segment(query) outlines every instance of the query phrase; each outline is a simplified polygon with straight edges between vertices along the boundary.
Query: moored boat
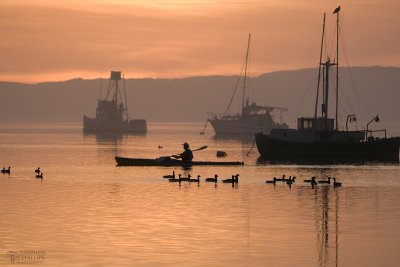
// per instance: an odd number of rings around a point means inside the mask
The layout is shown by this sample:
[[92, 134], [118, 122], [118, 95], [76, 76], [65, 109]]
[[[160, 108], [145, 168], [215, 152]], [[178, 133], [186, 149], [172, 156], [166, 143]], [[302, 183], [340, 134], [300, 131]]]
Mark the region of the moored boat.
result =
[[98, 105], [96, 111], [96, 118], [91, 118], [84, 115], [83, 120], [83, 132], [91, 134], [147, 134], [147, 123], [145, 119], [130, 119], [128, 113], [125, 86], [125, 81], [124, 83], [123, 92], [121, 92], [119, 82], [122, 79], [120, 71], [111, 71], [111, 74], [107, 91], [105, 98], [98, 100]]
[[[242, 100], [242, 106], [241, 113], [236, 114], [228, 113], [231, 103], [235, 95], [236, 89], [226, 110], [225, 113], [208, 113], [208, 121], [212, 126], [216, 135], [243, 135], [241, 136], [249, 135], [251, 136], [258, 132], [269, 133], [274, 128], [288, 128], [288, 125], [282, 121], [282, 113], [287, 109], [279, 107], [264, 106], [258, 105], [254, 102], [250, 103], [249, 95], [246, 96], [246, 91], [248, 91], [247, 84], [247, 68], [249, 55], [250, 41], [251, 34], [249, 34], [246, 56], [244, 77], [243, 77]], [[276, 111], [280, 111], [280, 123], [273, 118]]]
[[239, 161], [228, 162], [226, 161], [193, 161], [189, 163], [182, 162], [181, 160], [174, 159], [170, 157], [162, 157], [154, 159], [135, 158], [131, 158], [123, 157], [116, 156], [115, 159], [117, 163], [117, 166], [168, 166], [199, 166], [203, 165], [216, 166], [235, 166], [244, 165], [244, 163]]
[[[380, 121], [377, 114], [366, 126], [366, 130], [357, 130], [349, 131], [347, 126], [348, 122], [356, 121], [355, 114], [347, 115], [346, 120], [346, 129], [339, 130], [338, 121], [339, 65], [339, 45], [338, 41], [339, 37], [339, 14], [340, 8], [336, 8], [334, 12], [337, 16], [336, 24], [336, 57], [335, 61], [331, 61], [329, 55], [323, 63], [322, 58], [325, 34], [325, 13], [324, 18], [322, 36], [321, 53], [319, 67], [317, 92], [315, 108], [315, 113], [313, 117], [300, 117], [297, 121], [297, 129], [273, 129], [270, 134], [258, 133], [255, 136], [257, 147], [262, 159], [284, 161], [304, 161], [317, 163], [323, 161], [344, 161], [348, 162], [363, 161], [382, 161], [399, 162], [399, 155], [400, 137], [386, 137], [386, 130], [369, 130], [369, 123]], [[332, 67], [336, 67], [336, 114], [335, 119], [328, 117], [328, 113], [330, 77], [330, 71]], [[322, 85], [322, 96], [321, 115], [318, 116], [318, 106], [320, 85]], [[377, 131], [385, 135], [382, 137], [376, 137]]]

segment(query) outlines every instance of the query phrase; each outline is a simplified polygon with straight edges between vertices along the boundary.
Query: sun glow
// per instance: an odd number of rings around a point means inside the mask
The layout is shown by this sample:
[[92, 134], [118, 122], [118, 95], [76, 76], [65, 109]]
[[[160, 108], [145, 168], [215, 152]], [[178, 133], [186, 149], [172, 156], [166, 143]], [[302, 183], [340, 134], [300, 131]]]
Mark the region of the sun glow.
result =
[[[80, 77], [92, 76], [116, 67], [135, 77], [157, 77], [164, 78], [209, 75], [236, 75], [240, 71], [244, 56], [248, 34], [252, 32], [251, 67], [254, 75], [268, 71], [272, 71], [311, 67], [316, 65], [307, 65], [313, 44], [320, 34], [320, 26], [323, 12], [329, 14], [337, 6], [317, 0], [282, 1], [240, 0], [225, 1], [221, 0], [199, 0], [195, 1], [169, 0], [144, 1], [140, 0], [89, 0], [84, 2], [76, 0], [57, 1], [43, 0], [29, 0], [12, 1], [6, 0], [0, 2], [0, 30], [2, 34], [0, 41], [0, 80], [25, 81], [59, 80]], [[342, 8], [345, 25], [346, 43], [354, 45], [349, 48], [353, 65], [398, 65], [399, 52], [396, 45], [399, 43], [396, 25], [400, 24], [400, 19], [395, 11], [400, 7], [400, 3], [388, 2], [379, 6], [379, 1], [366, 1], [356, 0]], [[381, 12], [377, 13], [372, 11], [378, 6]], [[317, 64], [318, 60], [310, 60]], [[373, 15], [373, 20], [367, 19]], [[386, 49], [380, 49], [384, 44]]]

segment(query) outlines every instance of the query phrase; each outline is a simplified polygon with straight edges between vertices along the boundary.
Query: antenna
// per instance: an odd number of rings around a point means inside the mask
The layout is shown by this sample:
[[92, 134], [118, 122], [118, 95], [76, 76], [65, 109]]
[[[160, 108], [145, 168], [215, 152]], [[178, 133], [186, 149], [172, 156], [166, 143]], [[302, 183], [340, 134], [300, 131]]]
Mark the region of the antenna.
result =
[[337, 37], [336, 58], [336, 113], [335, 117], [336, 123], [335, 129], [338, 130], [338, 103], [339, 95], [338, 97], [339, 91], [338, 85], [339, 81], [339, 19], [340, 5], [339, 7], [335, 9], [334, 14], [336, 13], [337, 17], [337, 27], [336, 32], [337, 34], [336, 39]]

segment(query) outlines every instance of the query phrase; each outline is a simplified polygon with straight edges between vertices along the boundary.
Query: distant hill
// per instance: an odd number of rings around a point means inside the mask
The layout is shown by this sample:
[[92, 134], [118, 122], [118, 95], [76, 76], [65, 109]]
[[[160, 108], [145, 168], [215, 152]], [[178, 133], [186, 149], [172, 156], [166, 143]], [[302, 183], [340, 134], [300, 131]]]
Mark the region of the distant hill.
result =
[[[145, 118], [149, 121], [205, 121], [207, 117], [206, 112], [224, 112], [231, 98], [238, 80], [238, 76], [212, 76], [210, 77], [193, 77], [178, 79], [130, 79], [126, 80], [129, 113], [131, 118]], [[106, 87], [107, 81], [99, 79], [93, 80], [76, 79], [67, 81], [30, 84], [0, 82], [0, 121], [81, 121], [83, 115], [94, 116], [98, 99], [100, 94], [100, 87]], [[340, 78], [340, 110], [341, 122], [345, 121], [345, 114], [359, 113], [361, 119], [368, 120], [378, 113], [383, 124], [399, 124], [400, 104], [400, 68], [392, 67], [353, 67], [341, 69]], [[284, 120], [295, 126], [295, 118], [301, 116], [309, 116], [314, 113], [317, 73], [317, 69], [302, 69], [304, 70], [273, 72], [251, 78], [248, 82], [250, 95], [250, 99], [260, 105], [276, 106], [288, 108], [288, 112], [284, 114]], [[242, 82], [240, 84], [231, 107], [231, 112], [240, 112], [242, 92]], [[329, 106], [334, 107], [333, 103]]]

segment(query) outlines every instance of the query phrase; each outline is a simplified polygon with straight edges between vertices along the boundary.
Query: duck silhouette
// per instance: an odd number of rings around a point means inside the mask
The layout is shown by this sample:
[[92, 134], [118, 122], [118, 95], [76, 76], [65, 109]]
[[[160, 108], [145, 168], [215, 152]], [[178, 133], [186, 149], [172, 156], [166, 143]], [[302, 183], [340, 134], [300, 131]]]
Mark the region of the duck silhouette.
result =
[[36, 179], [37, 178], [43, 179], [43, 172], [41, 173], [36, 175]]
[[179, 173], [178, 178], [173, 177], [175, 178], [170, 178], [168, 179], [170, 183], [171, 182], [179, 182], [180, 184], [181, 180], [181, 173], [180, 175]]
[[287, 184], [290, 186], [295, 182], [296, 177], [294, 175], [293, 177], [289, 177], [291, 178], [287, 180], [286, 183]]
[[187, 177], [184, 177], [180, 176], [180, 180], [183, 181], [189, 181], [191, 177], [191, 176], [189, 173]]
[[216, 173], [214, 178], [210, 177], [212, 178], [206, 178], [205, 181], [208, 182], [213, 182], [217, 183], [218, 179], [218, 175]]
[[310, 178], [312, 179], [302, 180], [305, 182], [309, 183], [316, 182], [315, 178], [316, 180], [316, 177], [314, 176], [312, 177]]
[[333, 179], [333, 186], [334, 188], [339, 187], [343, 186], [342, 185], [342, 183], [340, 182], [336, 182], [336, 178], [334, 176]]
[[173, 171], [172, 175], [164, 175], [163, 178], [175, 178], [175, 171]]
[[282, 178], [276, 178], [276, 181], [285, 181], [285, 173], [284, 175], [283, 173]]
[[232, 178], [228, 179], [224, 179], [222, 180], [224, 184], [225, 183], [235, 183], [236, 181], [235, 175], [232, 175]]
[[4, 174], [10, 174], [11, 172], [11, 167], [9, 166], [7, 170], [4, 166], [3, 169], [0, 171]]
[[40, 168], [39, 165], [37, 169], [35, 169], [35, 173], [39, 174], [40, 172]]
[[198, 175], [197, 178], [198, 179], [189, 179], [188, 182], [195, 182], [199, 183], [200, 181], [200, 177], [202, 176]]
[[276, 179], [278, 178], [275, 177], [271, 180], [267, 180], [266, 183], [269, 184], [274, 184], [275, 186], [276, 182]]
[[321, 180], [317, 182], [320, 184], [331, 184], [331, 177], [328, 177], [328, 180]]

